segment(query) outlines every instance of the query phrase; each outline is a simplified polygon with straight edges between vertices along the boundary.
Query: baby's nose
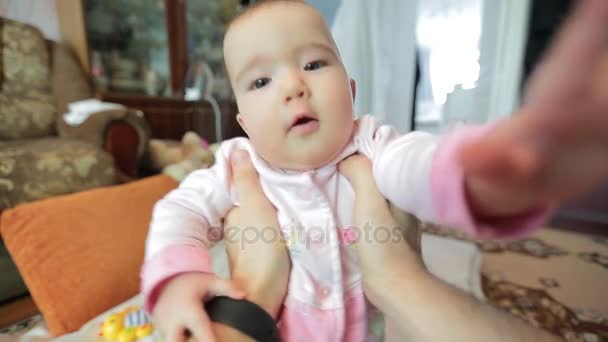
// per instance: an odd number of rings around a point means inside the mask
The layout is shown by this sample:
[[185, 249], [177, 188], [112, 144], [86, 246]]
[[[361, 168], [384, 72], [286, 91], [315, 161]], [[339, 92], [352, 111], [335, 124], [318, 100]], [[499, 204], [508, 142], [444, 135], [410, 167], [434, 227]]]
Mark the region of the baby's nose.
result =
[[288, 102], [295, 98], [300, 98], [304, 97], [305, 92], [304, 90], [300, 90], [295, 93], [296, 94], [291, 95], [287, 95], [285, 100]]

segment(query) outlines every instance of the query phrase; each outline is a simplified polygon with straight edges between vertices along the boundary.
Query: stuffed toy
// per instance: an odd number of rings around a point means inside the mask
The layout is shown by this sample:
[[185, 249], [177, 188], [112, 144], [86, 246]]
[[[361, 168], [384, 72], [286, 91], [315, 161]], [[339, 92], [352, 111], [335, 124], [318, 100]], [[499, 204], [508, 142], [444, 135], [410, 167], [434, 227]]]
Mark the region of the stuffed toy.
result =
[[180, 182], [190, 173], [196, 169], [207, 168], [214, 164], [214, 154], [218, 144], [209, 145], [206, 140], [202, 139], [199, 135], [194, 132], [187, 132], [183, 137], [181, 141], [171, 141], [155, 139], [151, 139], [149, 143], [149, 148], [150, 160], [154, 169], [159, 170]]

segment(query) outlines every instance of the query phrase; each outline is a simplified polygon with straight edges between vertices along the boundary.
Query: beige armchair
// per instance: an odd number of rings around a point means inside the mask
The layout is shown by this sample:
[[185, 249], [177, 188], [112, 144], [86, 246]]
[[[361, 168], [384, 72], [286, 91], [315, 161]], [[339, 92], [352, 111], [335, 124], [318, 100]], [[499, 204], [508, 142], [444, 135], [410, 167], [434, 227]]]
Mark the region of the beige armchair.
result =
[[[132, 110], [115, 110], [92, 115], [88, 120], [76, 127], [66, 125], [62, 118], [70, 102], [95, 97], [94, 91], [88, 78], [70, 49], [60, 43], [47, 41], [35, 27], [0, 17], [0, 211], [22, 203], [93, 188], [115, 184], [119, 175], [133, 176], [136, 171], [131, 159], [142, 160], [150, 133], [142, 113]], [[121, 132], [117, 141], [114, 130]]]

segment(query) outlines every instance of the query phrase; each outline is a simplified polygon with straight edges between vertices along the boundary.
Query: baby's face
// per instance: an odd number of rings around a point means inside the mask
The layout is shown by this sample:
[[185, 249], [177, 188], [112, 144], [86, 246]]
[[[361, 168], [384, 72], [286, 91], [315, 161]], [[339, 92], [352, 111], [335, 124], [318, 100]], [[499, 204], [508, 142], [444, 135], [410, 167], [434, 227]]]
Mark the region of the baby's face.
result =
[[273, 166], [286, 169], [299, 170], [317, 168], [327, 163], [337, 156], [349, 141], [353, 128], [353, 91], [351, 83], [323, 18], [316, 10], [305, 4], [297, 3], [278, 3], [257, 9], [241, 18], [231, 26], [224, 40], [225, 61], [240, 112], [237, 118], [259, 154]]

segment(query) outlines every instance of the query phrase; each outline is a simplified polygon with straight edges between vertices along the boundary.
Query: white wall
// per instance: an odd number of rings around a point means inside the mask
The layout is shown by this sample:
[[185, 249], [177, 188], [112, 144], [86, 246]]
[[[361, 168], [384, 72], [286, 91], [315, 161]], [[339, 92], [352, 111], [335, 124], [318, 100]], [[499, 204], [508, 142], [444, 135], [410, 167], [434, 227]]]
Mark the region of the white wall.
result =
[[0, 0], [0, 16], [3, 17], [31, 24], [39, 28], [47, 38], [60, 41], [61, 37], [57, 13], [56, 0]]

